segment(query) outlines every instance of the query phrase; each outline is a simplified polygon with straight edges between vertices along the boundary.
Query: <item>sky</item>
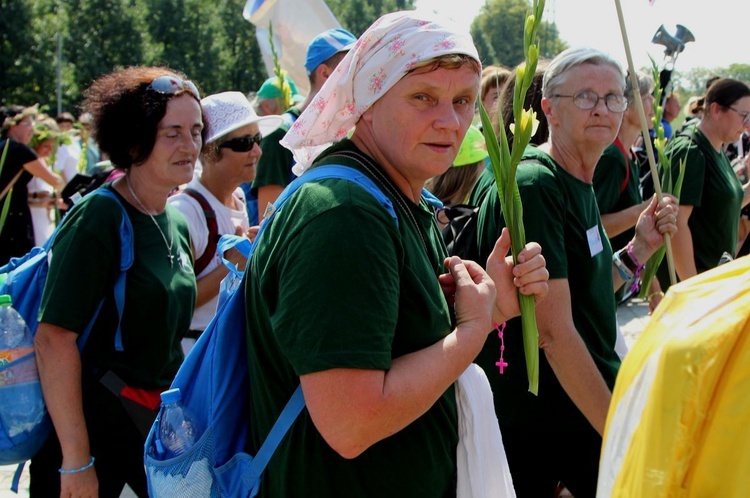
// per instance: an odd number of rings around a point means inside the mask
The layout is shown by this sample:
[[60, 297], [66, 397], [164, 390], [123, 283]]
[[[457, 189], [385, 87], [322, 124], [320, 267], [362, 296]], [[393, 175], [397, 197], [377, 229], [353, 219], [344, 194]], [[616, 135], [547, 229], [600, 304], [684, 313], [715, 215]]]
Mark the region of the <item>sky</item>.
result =
[[[652, 6], [648, 0], [620, 0], [634, 66], [638, 69], [650, 66], [649, 53], [662, 69], [666, 63], [663, 45], [653, 44], [651, 40], [661, 25], [673, 36], [676, 32], [676, 24], [684, 25], [694, 36], [695, 41], [689, 43], [673, 62], [676, 73], [699, 67], [711, 69], [726, 67], [733, 63], [750, 64], [750, 3], [746, 0], [655, 0]], [[585, 45], [597, 48], [612, 55], [626, 67], [627, 59], [619, 24], [615, 0], [546, 0], [544, 20], [556, 22], [560, 37], [572, 47]], [[456, 22], [468, 27], [484, 5], [486, 0], [416, 0], [415, 7], [428, 9], [451, 18]]]

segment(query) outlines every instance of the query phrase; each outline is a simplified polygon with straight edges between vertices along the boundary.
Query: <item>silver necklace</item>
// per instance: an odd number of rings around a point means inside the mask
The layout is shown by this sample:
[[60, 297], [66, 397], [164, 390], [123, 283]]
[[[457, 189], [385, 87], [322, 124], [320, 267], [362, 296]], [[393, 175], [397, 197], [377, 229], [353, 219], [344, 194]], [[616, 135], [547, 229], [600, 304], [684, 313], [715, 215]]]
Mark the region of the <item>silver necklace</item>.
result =
[[150, 218], [159, 232], [167, 249], [167, 254], [170, 266], [170, 268], [173, 268], [174, 258], [172, 251], [174, 241], [171, 237], [172, 233], [172, 223], [171, 218], [168, 217], [170, 237], [169, 241], [153, 216], [136, 195], [133, 189], [130, 181], [129, 174], [126, 174], [126, 184], [130, 193], [143, 210]]

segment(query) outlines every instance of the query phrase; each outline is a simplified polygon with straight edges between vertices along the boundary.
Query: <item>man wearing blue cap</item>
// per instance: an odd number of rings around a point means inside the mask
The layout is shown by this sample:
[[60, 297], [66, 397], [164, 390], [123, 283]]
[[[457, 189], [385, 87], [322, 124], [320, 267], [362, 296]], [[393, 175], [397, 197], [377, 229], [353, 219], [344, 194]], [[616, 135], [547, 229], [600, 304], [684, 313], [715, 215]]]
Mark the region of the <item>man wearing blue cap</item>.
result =
[[[314, 38], [308, 46], [305, 65], [309, 77], [310, 91], [306, 99], [301, 104], [293, 106], [282, 115], [283, 123], [276, 131], [265, 137], [261, 146], [263, 154], [257, 166], [257, 173], [250, 192], [258, 199], [259, 218], [261, 218], [268, 204], [274, 202], [283, 189], [294, 177], [292, 170], [294, 160], [291, 152], [279, 144], [279, 140], [285, 135], [291, 125], [307, 107], [347, 52], [353, 47], [357, 39], [352, 33], [340, 28], [326, 30]], [[257, 224], [258, 220], [251, 220], [251, 224]]]

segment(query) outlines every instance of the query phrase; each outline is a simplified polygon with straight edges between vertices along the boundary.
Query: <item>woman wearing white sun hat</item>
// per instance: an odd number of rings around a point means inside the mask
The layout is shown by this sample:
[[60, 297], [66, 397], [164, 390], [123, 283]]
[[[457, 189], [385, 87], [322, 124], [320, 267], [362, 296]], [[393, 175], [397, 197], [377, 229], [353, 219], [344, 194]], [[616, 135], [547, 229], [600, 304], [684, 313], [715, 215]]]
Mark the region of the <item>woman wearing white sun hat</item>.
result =
[[[188, 337], [182, 341], [186, 353], [215, 314], [220, 283], [228, 271], [216, 250], [217, 239], [223, 234], [250, 235], [255, 233], [250, 229], [244, 194], [239, 184], [254, 180], [258, 161], [262, 155], [260, 144], [263, 136], [268, 134], [280, 125], [282, 119], [275, 115], [259, 117], [246, 97], [241, 92], [222, 92], [201, 99], [207, 131], [205, 144], [199, 156], [203, 167], [200, 174], [189, 183], [184, 191], [169, 199], [170, 203], [183, 213], [188, 222], [197, 282], [197, 293], [196, 306]], [[244, 258], [236, 251], [232, 250], [232, 255], [228, 257], [241, 266], [245, 264]]]

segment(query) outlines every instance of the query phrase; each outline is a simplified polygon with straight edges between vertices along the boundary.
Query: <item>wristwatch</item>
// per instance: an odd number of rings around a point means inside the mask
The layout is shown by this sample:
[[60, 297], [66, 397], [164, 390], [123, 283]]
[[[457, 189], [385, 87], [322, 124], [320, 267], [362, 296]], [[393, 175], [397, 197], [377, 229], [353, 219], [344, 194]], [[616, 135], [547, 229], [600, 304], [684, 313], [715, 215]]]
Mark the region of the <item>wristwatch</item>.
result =
[[637, 266], [634, 265], [632, 260], [625, 250], [617, 251], [613, 253], [613, 262], [621, 278], [626, 282], [632, 279]]

